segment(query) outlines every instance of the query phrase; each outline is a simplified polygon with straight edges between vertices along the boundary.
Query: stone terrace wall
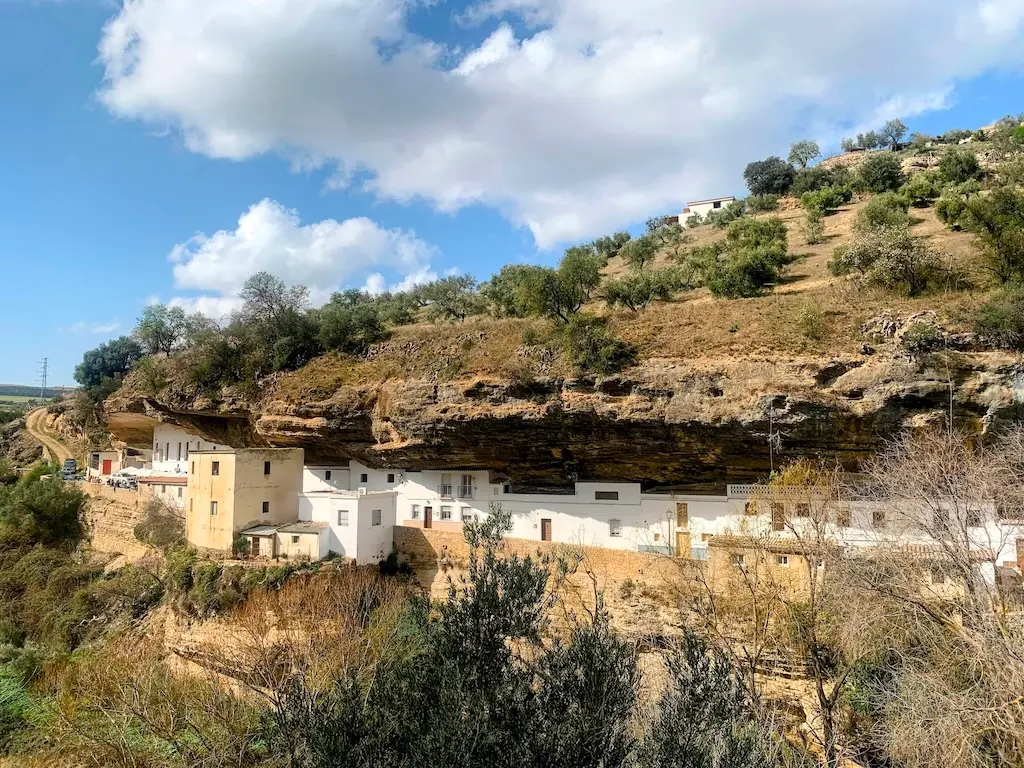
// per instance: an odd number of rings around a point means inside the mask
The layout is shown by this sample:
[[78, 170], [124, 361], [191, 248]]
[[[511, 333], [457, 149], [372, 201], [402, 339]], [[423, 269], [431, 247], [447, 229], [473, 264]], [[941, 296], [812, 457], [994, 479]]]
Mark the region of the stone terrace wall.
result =
[[[614, 623], [621, 631], [641, 635], [677, 634], [681, 630], [682, 622], [678, 594], [699, 564], [693, 561], [654, 554], [508, 538], [502, 544], [505, 552], [523, 556], [577, 554], [583, 558], [580, 568], [567, 584], [561, 603], [571, 613], [593, 608], [595, 587], [603, 592], [606, 605]], [[394, 544], [399, 553], [408, 558], [420, 583], [429, 590], [433, 599], [444, 599], [450, 579], [456, 580], [464, 573], [470, 552], [461, 533], [397, 526], [394, 530]]]
[[93, 483], [83, 483], [81, 488], [89, 497], [85, 515], [93, 549], [99, 552], [123, 555], [130, 559], [140, 558], [149, 553], [150, 548], [135, 538], [134, 527], [144, 519], [149, 498], [137, 492]]

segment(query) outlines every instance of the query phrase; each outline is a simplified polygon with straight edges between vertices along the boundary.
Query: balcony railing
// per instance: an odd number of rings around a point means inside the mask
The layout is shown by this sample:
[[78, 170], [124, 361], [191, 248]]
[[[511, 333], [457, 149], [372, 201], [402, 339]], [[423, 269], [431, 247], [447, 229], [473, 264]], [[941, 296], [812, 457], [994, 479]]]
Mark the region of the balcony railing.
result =
[[438, 495], [443, 499], [451, 499], [455, 498], [462, 499], [471, 499], [475, 498], [476, 486], [464, 485], [454, 486], [450, 484], [442, 484], [437, 487]]

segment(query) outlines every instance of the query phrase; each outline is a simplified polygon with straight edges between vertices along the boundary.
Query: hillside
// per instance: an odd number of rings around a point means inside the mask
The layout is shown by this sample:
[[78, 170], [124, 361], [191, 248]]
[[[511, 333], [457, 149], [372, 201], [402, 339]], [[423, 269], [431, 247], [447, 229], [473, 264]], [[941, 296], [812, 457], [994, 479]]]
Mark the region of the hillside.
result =
[[[970, 431], [988, 431], [1024, 415], [1018, 395], [1022, 370], [1017, 353], [995, 349], [971, 333], [971, 315], [998, 292], [972, 233], [952, 230], [938, 219], [934, 203], [909, 209], [910, 231], [960, 275], [968, 290], [932, 291], [911, 298], [852, 277], [832, 275], [827, 266], [837, 247], [852, 243], [854, 221], [875, 195], [860, 193], [824, 218], [824, 241], [809, 246], [802, 228], [806, 213], [798, 199], [782, 197], [778, 211], [749, 217], [759, 221], [777, 217], [786, 225], [787, 250], [793, 260], [774, 289], [752, 298], [715, 298], [706, 287], [680, 291], [637, 312], [604, 306], [598, 290], [583, 310], [606, 319], [611, 333], [636, 348], [636, 363], [614, 374], [580, 373], [568, 359], [551, 323], [541, 318], [472, 317], [452, 323], [416, 322], [391, 329], [390, 336], [359, 355], [329, 353], [295, 370], [272, 374], [256, 386], [200, 387], [187, 380], [188, 355], [161, 361], [160, 374], [134, 375], [106, 404], [109, 426], [118, 439], [145, 444], [155, 419], [173, 421], [220, 443], [305, 447], [310, 461], [356, 457], [373, 465], [486, 467], [539, 483], [564, 483], [569, 478], [640, 480], [654, 486], [705, 488], [765, 475], [778, 460], [807, 455], [835, 457], [850, 467], [898, 430], [954, 421]], [[947, 148], [900, 153], [905, 173], [930, 173]], [[900, 342], [906, 328], [923, 322], [940, 342], [928, 352]], [[693, 229], [689, 249], [724, 241], [725, 230], [704, 226]], [[993, 179], [998, 168], [986, 141], [970, 147]], [[606, 280], [628, 273], [631, 268], [617, 255], [603, 269]], [[661, 251], [650, 269], [669, 265], [670, 254]], [[846, 164], [854, 167], [872, 153], [851, 153]], [[778, 436], [769, 452], [769, 434]]]

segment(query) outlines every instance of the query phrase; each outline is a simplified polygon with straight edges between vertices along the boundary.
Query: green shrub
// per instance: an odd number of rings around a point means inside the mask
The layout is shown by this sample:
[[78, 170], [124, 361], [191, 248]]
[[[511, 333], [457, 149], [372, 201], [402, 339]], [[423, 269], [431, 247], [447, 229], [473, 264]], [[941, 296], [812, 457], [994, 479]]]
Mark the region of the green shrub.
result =
[[785, 250], [787, 242], [787, 230], [783, 221], [778, 217], [772, 217], [765, 219], [751, 219], [747, 218], [733, 222], [727, 227], [726, 240], [727, 247], [751, 248], [756, 247], [773, 247]]
[[715, 297], [742, 298], [760, 296], [765, 288], [778, 282], [780, 275], [780, 265], [775, 253], [769, 249], [759, 248], [745, 248], [728, 252], [726, 259], [720, 262], [708, 280], [708, 288]]
[[720, 209], [710, 211], [705, 218], [705, 223], [713, 226], [718, 229], [723, 229], [733, 222], [744, 216], [746, 209], [745, 201], [741, 200], [737, 200]]
[[824, 242], [824, 226], [823, 215], [820, 209], [812, 207], [807, 210], [805, 222], [803, 228], [806, 241], [808, 245], [815, 245]]
[[804, 168], [797, 171], [792, 185], [788, 193], [798, 198], [808, 193], [835, 185], [837, 181], [834, 172], [820, 165]]
[[925, 207], [932, 201], [938, 198], [942, 192], [942, 186], [939, 178], [935, 173], [926, 173], [914, 174], [900, 190], [899, 194], [909, 201], [911, 205], [918, 207]]
[[751, 195], [746, 200], [747, 210], [752, 214], [776, 211], [779, 207], [778, 196], [774, 194], [761, 194], [759, 195]]
[[825, 314], [817, 303], [805, 302], [798, 310], [796, 322], [798, 328], [806, 338], [817, 341], [823, 339], [827, 333], [827, 326]]
[[905, 179], [898, 156], [892, 153], [875, 153], [870, 155], [858, 166], [857, 173], [858, 183], [862, 189], [869, 192], [879, 193], [898, 190], [903, 184]]
[[183, 519], [178, 513], [159, 500], [153, 498], [147, 505], [144, 519], [136, 525], [133, 532], [136, 538], [159, 549], [164, 550], [183, 545], [185, 541], [185, 531]]
[[989, 270], [1002, 282], [1024, 280], [1024, 191], [1015, 187], [1002, 186], [994, 189], [987, 195], [971, 195], [965, 201], [964, 209], [957, 219], [962, 228], [976, 234]]
[[605, 301], [609, 307], [624, 306], [635, 312], [647, 306], [654, 300], [668, 301], [679, 290], [683, 287], [679, 268], [666, 268], [628, 274], [622, 278], [607, 280], [603, 287]]
[[698, 213], [694, 213], [689, 216], [685, 219], [685, 224], [687, 228], [697, 227], [703, 225], [705, 222], [702, 216]]
[[944, 338], [941, 331], [931, 324], [926, 322], [914, 322], [903, 334], [900, 340], [900, 346], [908, 352], [915, 354], [933, 351], [942, 347], [944, 342]]
[[951, 149], [944, 154], [940, 160], [939, 171], [943, 178], [950, 183], [957, 184], [980, 179], [984, 173], [974, 152], [964, 149]]
[[636, 362], [636, 350], [629, 344], [611, 334], [607, 327], [606, 319], [583, 313], [577, 313], [562, 327], [562, 338], [567, 356], [578, 371], [605, 374], [615, 373]]
[[801, 203], [808, 211], [815, 210], [822, 214], [832, 213], [843, 205], [850, 202], [853, 196], [852, 190], [847, 187], [826, 187], [815, 191], [804, 194], [801, 198]]
[[967, 208], [967, 201], [971, 196], [980, 192], [980, 184], [976, 181], [969, 181], [958, 185], [948, 185], [943, 191], [935, 206], [937, 217], [951, 229], [955, 231], [962, 229], [961, 219]]
[[946, 275], [938, 255], [922, 239], [913, 237], [906, 225], [880, 228], [857, 234], [851, 244], [837, 248], [829, 265], [830, 272], [837, 275], [845, 275], [857, 271], [867, 282], [912, 296], [918, 295], [929, 289], [943, 286]]
[[973, 329], [978, 335], [983, 337], [992, 345], [1001, 348], [1024, 351], [1024, 289], [1017, 287], [1000, 294], [977, 309], [973, 317]]
[[909, 221], [908, 213], [909, 205], [909, 200], [901, 195], [893, 193], [885, 193], [874, 197], [864, 205], [858, 213], [854, 222], [854, 229], [858, 232], [866, 232], [885, 227], [896, 227], [908, 225]]

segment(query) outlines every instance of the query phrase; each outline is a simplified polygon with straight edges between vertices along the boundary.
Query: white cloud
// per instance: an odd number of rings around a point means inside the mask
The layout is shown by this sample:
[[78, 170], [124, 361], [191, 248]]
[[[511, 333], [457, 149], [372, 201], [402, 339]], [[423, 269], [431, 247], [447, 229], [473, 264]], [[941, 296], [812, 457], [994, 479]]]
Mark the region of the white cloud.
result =
[[92, 322], [80, 321], [67, 328], [67, 331], [76, 334], [101, 335], [106, 334], [110, 334], [121, 328], [121, 323], [117, 321], [103, 322]]
[[174, 284], [177, 289], [199, 292], [199, 296], [174, 298], [171, 303], [216, 319], [225, 317], [240, 307], [239, 292], [246, 279], [256, 272], [268, 271], [291, 284], [301, 284], [310, 288], [310, 300], [317, 305], [326, 302], [332, 292], [355, 281], [362, 282], [371, 271], [389, 270], [408, 280], [429, 271], [429, 261], [436, 251], [409, 231], [382, 228], [370, 219], [360, 217], [339, 221], [330, 219], [303, 225], [296, 211], [287, 209], [275, 201], [264, 199], [241, 215], [234, 230], [222, 230], [210, 235], [199, 234], [173, 248], [169, 258], [173, 265]]
[[476, 48], [463, 53], [412, 35], [405, 24], [410, 0], [132, 0], [106, 26], [99, 51], [107, 76], [100, 96], [114, 114], [180, 130], [188, 148], [215, 157], [241, 159], [274, 150], [305, 165], [333, 162], [339, 187], [358, 179], [384, 199], [428, 201], [443, 212], [478, 203], [498, 208], [512, 221], [529, 227], [540, 246], [596, 234], [678, 207], [684, 200], [738, 190], [745, 162], [785, 150], [802, 133], [829, 140], [869, 116], [908, 116], [946, 104], [953, 83], [993, 67], [1019, 64], [1024, 53], [1024, 0], [863, 0], [853, 3], [794, 0], [723, 0], [718, 3], [646, 0], [490, 0], [460, 15], [462, 21], [483, 22], [510, 14], [535, 30], [520, 37], [501, 24]]

